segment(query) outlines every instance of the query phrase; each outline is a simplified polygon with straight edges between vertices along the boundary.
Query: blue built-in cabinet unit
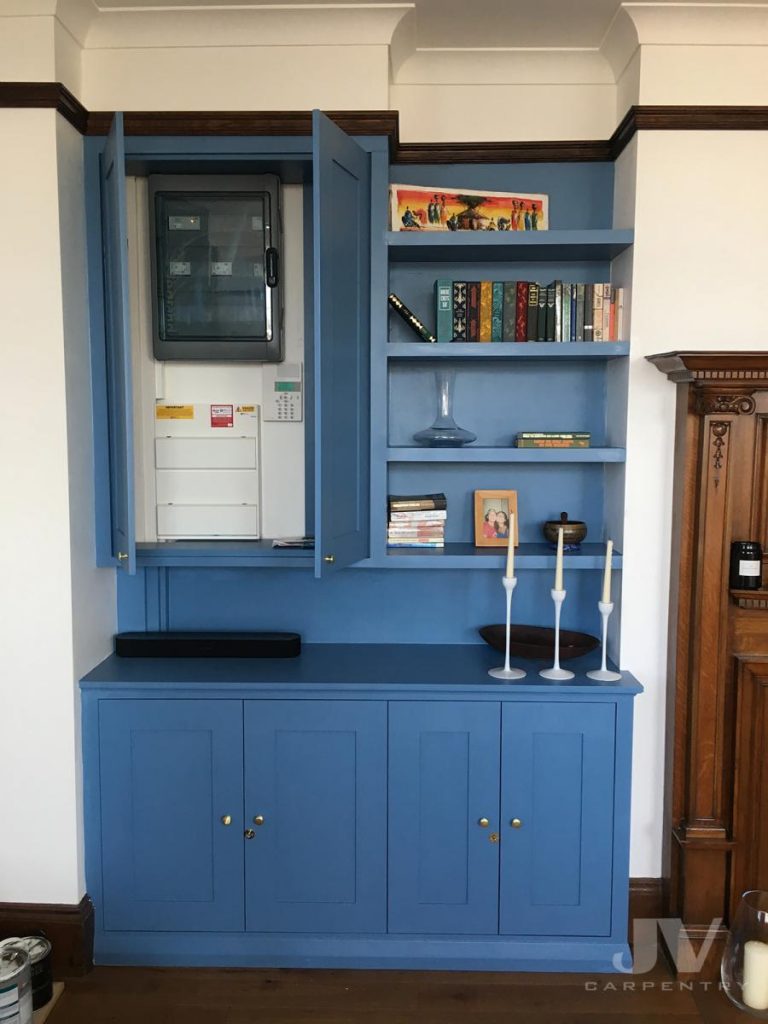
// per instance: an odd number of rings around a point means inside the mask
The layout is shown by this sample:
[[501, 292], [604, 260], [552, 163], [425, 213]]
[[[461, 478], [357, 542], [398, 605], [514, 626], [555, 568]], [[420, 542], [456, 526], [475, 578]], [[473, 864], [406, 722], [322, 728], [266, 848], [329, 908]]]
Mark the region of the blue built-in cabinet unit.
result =
[[[108, 658], [82, 681], [87, 884], [96, 909], [95, 959], [100, 963], [319, 966], [524, 970], [614, 970], [626, 962], [632, 704], [641, 687], [627, 671], [616, 684], [591, 682], [584, 673], [599, 664], [599, 653], [572, 663], [576, 678], [563, 684], [541, 680], [535, 661], [521, 683], [499, 683], [486, 674], [503, 659], [481, 641], [477, 627], [502, 620], [504, 550], [474, 546], [473, 490], [516, 489], [520, 540], [513, 616], [516, 623], [550, 624], [554, 551], [543, 541], [541, 524], [565, 511], [588, 524], [588, 541], [565, 557], [563, 627], [597, 633], [605, 540], [614, 539], [616, 624], [620, 614], [628, 338], [615, 343], [423, 344], [387, 308], [391, 290], [432, 326], [435, 279], [626, 281], [631, 232], [612, 228], [613, 168], [610, 163], [390, 166], [385, 138], [348, 136], [318, 111], [309, 136], [132, 136], [117, 114], [107, 139], [85, 139], [96, 484], [97, 564], [117, 568], [119, 630], [296, 630], [303, 636], [302, 655], [286, 660]], [[271, 537], [256, 541], [146, 542], [136, 538], [131, 362], [125, 175], [275, 173], [304, 190], [305, 503], [316, 550], [272, 549]], [[389, 230], [389, 182], [547, 193], [550, 231], [409, 234]], [[448, 497], [447, 544], [438, 551], [386, 549], [387, 493], [441, 492]], [[455, 419], [478, 437], [463, 449], [419, 448], [412, 436], [435, 419], [434, 369], [455, 370]], [[594, 445], [586, 450], [520, 450], [510, 443], [519, 430], [591, 430]]]
[[513, 686], [501, 686], [486, 675], [499, 655], [470, 645], [320, 645], [306, 645], [300, 658], [287, 660], [135, 659], [111, 657], [83, 679], [85, 805], [88, 887], [96, 908], [96, 962], [115, 963], [610, 971], [627, 962], [628, 851], [632, 702], [640, 687], [628, 673], [616, 684], [587, 681], [581, 662], [574, 685], [545, 683], [535, 674]]

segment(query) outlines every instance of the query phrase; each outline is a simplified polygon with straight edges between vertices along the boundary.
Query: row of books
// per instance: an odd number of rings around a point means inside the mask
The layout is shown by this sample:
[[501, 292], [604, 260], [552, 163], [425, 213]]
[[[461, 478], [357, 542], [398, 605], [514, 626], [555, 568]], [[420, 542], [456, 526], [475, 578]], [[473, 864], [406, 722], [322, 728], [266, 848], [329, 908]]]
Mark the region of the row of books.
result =
[[531, 281], [454, 281], [439, 278], [435, 283], [436, 321], [436, 342], [601, 342], [621, 340], [624, 330], [624, 289], [607, 283], [573, 283], [556, 280], [547, 284]]
[[515, 437], [515, 447], [520, 448], [534, 449], [551, 448], [589, 448], [591, 444], [591, 432], [576, 431], [572, 432], [565, 432], [518, 432]]
[[445, 543], [445, 530], [447, 515], [447, 501], [444, 493], [435, 494], [388, 496], [388, 513], [387, 546], [393, 548], [443, 548]]

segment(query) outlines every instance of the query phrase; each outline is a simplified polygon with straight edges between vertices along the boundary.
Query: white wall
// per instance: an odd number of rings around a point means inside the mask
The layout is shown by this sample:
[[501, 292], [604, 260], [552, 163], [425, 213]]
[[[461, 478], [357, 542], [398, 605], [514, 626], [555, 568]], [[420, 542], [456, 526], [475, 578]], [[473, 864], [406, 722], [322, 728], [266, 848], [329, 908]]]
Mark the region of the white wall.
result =
[[54, 111], [0, 110], [0, 181], [0, 267], [0, 313], [3, 371], [0, 377], [0, 429], [3, 482], [3, 528], [0, 532], [0, 761], [9, 781], [3, 788], [5, 830], [0, 848], [0, 901], [77, 903], [84, 892], [80, 850], [79, 773], [76, 679], [81, 670], [102, 654], [114, 607], [114, 585], [109, 574], [93, 571], [90, 446], [90, 412], [82, 241], [81, 141], [70, 128], [59, 128]]
[[643, 132], [638, 135], [630, 381], [628, 418], [626, 507], [622, 615], [622, 662], [644, 682], [646, 693], [636, 701], [635, 762], [633, 812], [632, 874], [653, 877], [660, 873], [662, 787], [674, 425], [675, 386], [643, 358], [648, 354], [676, 349], [768, 348], [764, 292], [765, 250], [768, 233], [768, 191], [764, 186], [764, 170], [768, 163], [768, 134], [761, 132]]

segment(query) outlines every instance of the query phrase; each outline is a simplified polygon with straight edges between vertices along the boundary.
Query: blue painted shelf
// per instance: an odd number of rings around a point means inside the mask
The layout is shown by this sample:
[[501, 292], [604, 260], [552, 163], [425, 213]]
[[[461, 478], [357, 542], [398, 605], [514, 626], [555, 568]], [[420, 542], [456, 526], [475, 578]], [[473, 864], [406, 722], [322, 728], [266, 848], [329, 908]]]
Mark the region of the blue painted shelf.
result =
[[314, 563], [314, 551], [301, 549], [273, 549], [271, 539], [247, 541], [195, 541], [149, 542], [137, 544], [137, 567], [227, 566], [292, 567], [312, 567]]
[[420, 232], [416, 231], [388, 232], [386, 238], [391, 261], [430, 263], [477, 260], [506, 262], [520, 260], [536, 261], [569, 260], [611, 260], [633, 244], [634, 234], [633, 230], [592, 230], [553, 230], [538, 232]]
[[386, 462], [493, 463], [624, 463], [626, 458], [626, 449], [617, 447], [524, 449], [497, 446], [453, 448], [434, 448], [410, 446], [386, 448]]
[[[477, 547], [470, 543], [447, 543], [443, 549], [397, 548], [387, 548], [386, 567], [405, 568], [484, 569], [503, 569], [506, 563], [506, 548], [493, 549]], [[555, 551], [546, 544], [542, 543], [522, 543], [516, 548], [515, 561], [516, 570], [555, 569]], [[564, 570], [587, 570], [602, 569], [604, 565], [605, 545], [600, 543], [583, 543], [579, 552], [564, 553]], [[622, 569], [622, 555], [614, 550], [613, 569]]]
[[497, 343], [489, 344], [456, 342], [446, 343], [392, 342], [387, 345], [387, 358], [392, 359], [471, 359], [578, 360], [608, 360], [629, 356], [629, 342], [577, 342], [563, 343], [545, 342]]

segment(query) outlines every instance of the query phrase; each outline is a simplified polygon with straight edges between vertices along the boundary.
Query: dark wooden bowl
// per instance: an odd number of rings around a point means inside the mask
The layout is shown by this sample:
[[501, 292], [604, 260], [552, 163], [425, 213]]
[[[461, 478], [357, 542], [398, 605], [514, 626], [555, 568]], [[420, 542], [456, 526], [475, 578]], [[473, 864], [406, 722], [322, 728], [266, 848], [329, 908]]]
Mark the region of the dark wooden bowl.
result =
[[[525, 625], [512, 625], [510, 632], [510, 653], [514, 656], [538, 660], [552, 658], [554, 653], [554, 628]], [[560, 629], [560, 660], [565, 660], [587, 654], [599, 646], [600, 640], [596, 637], [584, 633]], [[492, 647], [504, 654], [505, 649], [505, 625], [499, 624], [480, 627], [479, 632], [483, 639]]]

